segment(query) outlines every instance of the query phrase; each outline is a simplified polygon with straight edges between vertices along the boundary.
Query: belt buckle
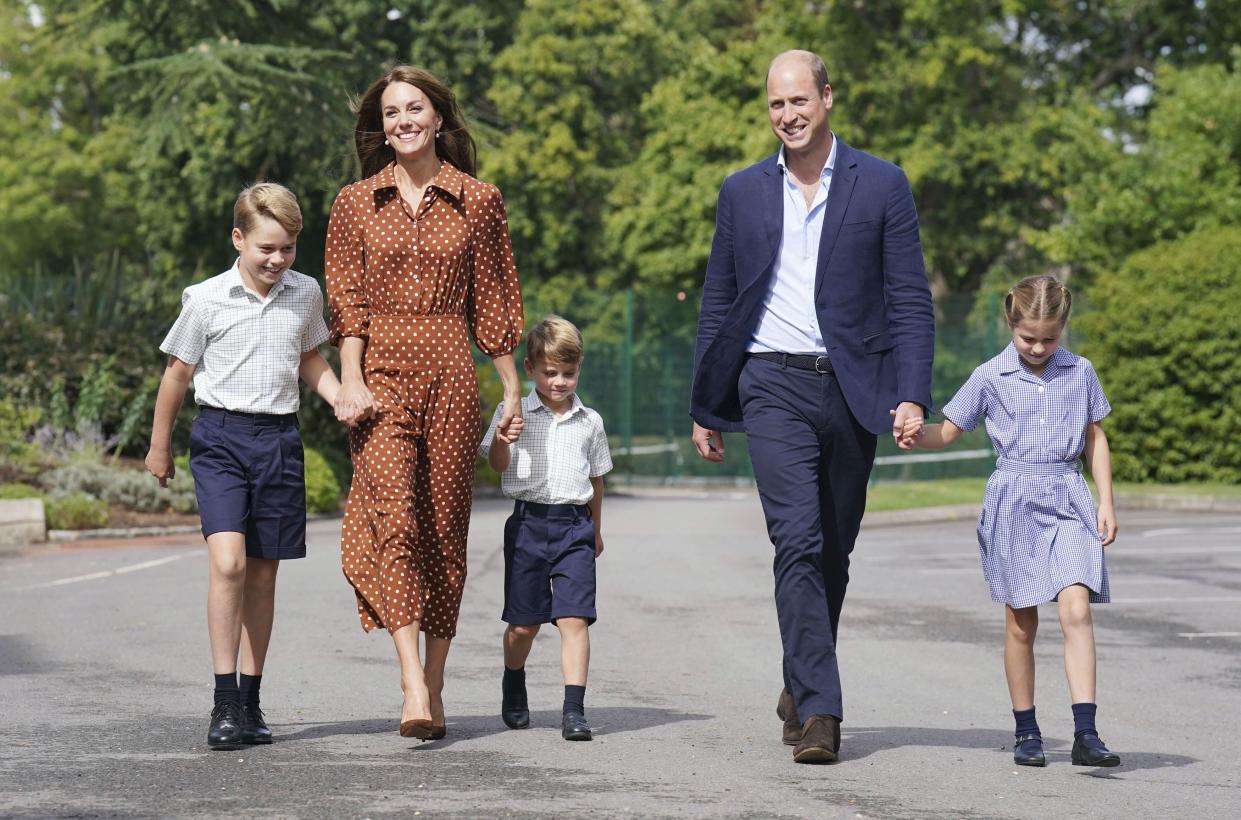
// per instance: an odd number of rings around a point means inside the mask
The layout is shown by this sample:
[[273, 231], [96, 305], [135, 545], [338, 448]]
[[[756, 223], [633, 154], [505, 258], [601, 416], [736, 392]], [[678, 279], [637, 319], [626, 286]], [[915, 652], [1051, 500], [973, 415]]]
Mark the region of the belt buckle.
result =
[[[829, 356], [824, 355], [822, 356], [816, 356], [814, 364], [815, 372], [819, 374], [827, 374], [832, 372]], [[822, 369], [820, 363], [825, 361], [827, 369]]]

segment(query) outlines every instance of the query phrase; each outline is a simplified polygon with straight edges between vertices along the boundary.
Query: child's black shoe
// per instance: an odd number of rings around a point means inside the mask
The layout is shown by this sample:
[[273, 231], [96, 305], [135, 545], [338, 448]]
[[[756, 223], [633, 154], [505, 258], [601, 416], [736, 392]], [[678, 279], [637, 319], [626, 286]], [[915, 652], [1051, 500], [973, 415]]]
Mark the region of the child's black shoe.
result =
[[243, 744], [242, 718], [240, 705], [232, 700], [217, 703], [212, 710], [207, 742], [209, 747], [216, 750], [232, 750], [241, 748]]
[[246, 744], [268, 744], [272, 742], [272, 734], [266, 723], [261, 708], [256, 704], [243, 704], [241, 708], [242, 724], [242, 742]]
[[515, 679], [510, 670], [506, 670], [506, 674], [502, 689], [502, 719], [506, 726], [512, 729], [524, 729], [530, 726], [530, 718], [527, 696], [524, 684], [524, 673], [519, 682]]
[[1016, 737], [1013, 749], [1013, 758], [1016, 765], [1039, 767], [1046, 767], [1046, 762], [1041, 735], [1037, 734], [1024, 734]]
[[1114, 767], [1120, 764], [1119, 756], [1107, 749], [1098, 735], [1090, 732], [1082, 732], [1075, 737], [1071, 755], [1072, 765], [1107, 767]]
[[571, 712], [562, 715], [562, 736], [565, 740], [574, 741], [591, 741], [593, 737], [590, 725], [583, 714]]

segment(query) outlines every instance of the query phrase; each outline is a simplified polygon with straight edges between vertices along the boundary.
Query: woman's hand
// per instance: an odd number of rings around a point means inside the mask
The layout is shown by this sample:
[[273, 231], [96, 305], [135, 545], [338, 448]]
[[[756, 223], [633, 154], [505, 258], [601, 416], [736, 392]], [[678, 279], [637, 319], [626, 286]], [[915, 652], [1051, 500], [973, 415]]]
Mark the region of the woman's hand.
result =
[[510, 444], [515, 443], [519, 438], [524, 425], [521, 413], [521, 398], [520, 393], [510, 394], [506, 392], [503, 403], [504, 409], [503, 414], [497, 424], [496, 435]]
[[337, 395], [334, 407], [336, 416], [339, 421], [350, 427], [354, 427], [374, 414], [377, 409], [377, 405], [372, 394], [363, 382], [351, 380], [346, 380]]

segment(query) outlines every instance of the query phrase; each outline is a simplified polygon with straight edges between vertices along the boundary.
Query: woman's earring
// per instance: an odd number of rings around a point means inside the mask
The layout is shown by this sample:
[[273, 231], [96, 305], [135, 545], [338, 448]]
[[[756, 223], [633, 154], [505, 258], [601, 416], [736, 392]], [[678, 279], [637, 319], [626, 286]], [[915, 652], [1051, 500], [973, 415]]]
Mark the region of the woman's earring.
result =
[[441, 135], [441, 132], [437, 130], [435, 135], [436, 139], [439, 139]]
[[388, 138], [385, 137], [384, 141], [384, 145], [388, 145], [390, 144]]

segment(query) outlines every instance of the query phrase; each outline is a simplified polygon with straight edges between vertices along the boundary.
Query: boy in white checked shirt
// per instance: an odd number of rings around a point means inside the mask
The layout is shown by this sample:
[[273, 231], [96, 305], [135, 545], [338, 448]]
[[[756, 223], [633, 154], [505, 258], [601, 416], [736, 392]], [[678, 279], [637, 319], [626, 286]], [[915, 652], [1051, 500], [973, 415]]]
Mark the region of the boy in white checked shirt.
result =
[[534, 379], [534, 390], [522, 400], [520, 440], [513, 443], [495, 433], [504, 408], [499, 405], [480, 448], [492, 467], [502, 474], [503, 493], [515, 500], [514, 512], [505, 524], [504, 545], [505, 558], [504, 659], [502, 718], [511, 729], [528, 728], [530, 720], [523, 667], [542, 623], [554, 623], [560, 631], [565, 694], [562, 712], [562, 735], [566, 740], [591, 741], [591, 728], [583, 713], [590, 651], [588, 628], [595, 620], [595, 560], [604, 548], [600, 527], [605, 474], [613, 467], [600, 414], [584, 406], [575, 392], [583, 356], [582, 335], [571, 322], [551, 314], [531, 331], [527, 340], [526, 373]]
[[284, 186], [261, 182], [242, 191], [235, 204], [232, 240], [240, 258], [229, 271], [184, 289], [181, 313], [160, 347], [169, 357], [157, 397], [147, 469], [164, 485], [174, 474], [170, 435], [191, 378], [199, 411], [190, 432], [190, 462], [209, 559], [208, 622], [216, 691], [207, 740], [212, 749], [235, 749], [244, 744], [271, 743], [271, 735], [259, 706], [259, 687], [273, 622], [276, 573], [281, 560], [305, 557], [306, 512], [303, 451], [297, 417], [300, 377], [330, 403], [334, 403], [340, 384], [317, 348], [328, 339], [321, 289], [314, 279], [291, 270], [302, 221], [296, 196]]

